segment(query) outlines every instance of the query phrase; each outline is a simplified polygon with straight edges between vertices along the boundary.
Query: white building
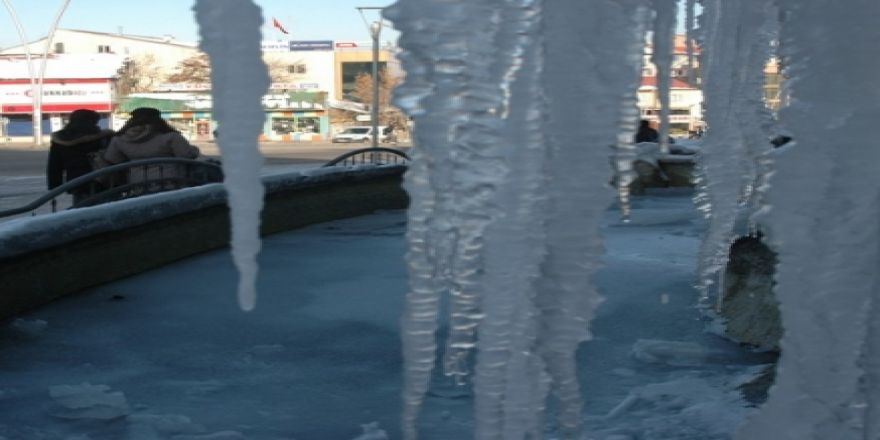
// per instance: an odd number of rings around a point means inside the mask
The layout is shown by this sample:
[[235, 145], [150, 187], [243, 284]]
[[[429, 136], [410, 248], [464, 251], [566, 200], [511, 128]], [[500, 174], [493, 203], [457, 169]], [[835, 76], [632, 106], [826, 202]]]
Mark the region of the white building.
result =
[[[669, 110], [670, 108], [669, 122], [671, 132], [679, 134], [694, 131], [702, 127], [702, 109], [703, 95], [702, 90], [688, 83], [682, 78], [671, 78]], [[644, 76], [638, 92], [638, 105], [642, 118], [656, 123], [660, 118], [661, 104], [659, 98], [659, 90], [657, 86], [657, 78], [653, 76]]]
[[[49, 54], [112, 54], [131, 59], [136, 59], [148, 55], [155, 59], [156, 64], [164, 72], [172, 72], [179, 62], [198, 53], [197, 44], [176, 41], [172, 36], [156, 37], [140, 36], [67, 29], [58, 29], [53, 38], [53, 42], [49, 49]], [[32, 54], [42, 54], [46, 40], [45, 36], [27, 45]], [[21, 54], [25, 53], [25, 46], [19, 45], [0, 50], [0, 55]]]

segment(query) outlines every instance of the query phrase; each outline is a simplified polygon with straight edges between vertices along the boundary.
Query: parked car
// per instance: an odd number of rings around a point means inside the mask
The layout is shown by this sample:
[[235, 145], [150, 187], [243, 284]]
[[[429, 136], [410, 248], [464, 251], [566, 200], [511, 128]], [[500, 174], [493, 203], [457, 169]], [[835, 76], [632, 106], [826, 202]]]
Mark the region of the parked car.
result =
[[[366, 143], [372, 140], [372, 126], [353, 126], [346, 128], [332, 137], [332, 143]], [[379, 142], [386, 142], [385, 126], [378, 126], [379, 136]]]

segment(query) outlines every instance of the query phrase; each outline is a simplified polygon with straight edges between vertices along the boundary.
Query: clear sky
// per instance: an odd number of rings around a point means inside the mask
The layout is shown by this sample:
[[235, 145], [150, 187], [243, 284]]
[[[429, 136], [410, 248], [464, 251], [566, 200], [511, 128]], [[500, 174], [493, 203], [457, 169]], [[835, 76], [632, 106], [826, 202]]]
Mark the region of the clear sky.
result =
[[[152, 36], [173, 35], [177, 40], [196, 42], [199, 37], [192, 10], [194, 0], [71, 0], [60, 24], [62, 28], [118, 33], [120, 26], [125, 34]], [[255, 0], [262, 9], [267, 25], [263, 30], [265, 39], [361, 41], [370, 39], [367, 28], [356, 7], [389, 6], [394, 0]], [[61, 4], [60, 0], [10, 0], [24, 26], [28, 39], [35, 40], [45, 35]], [[0, 47], [19, 45], [19, 38], [6, 8], [0, 7]], [[290, 34], [284, 35], [270, 26], [273, 17], [280, 21]], [[382, 42], [396, 39], [396, 32], [383, 32]], [[369, 22], [378, 19], [378, 11], [366, 11]]]

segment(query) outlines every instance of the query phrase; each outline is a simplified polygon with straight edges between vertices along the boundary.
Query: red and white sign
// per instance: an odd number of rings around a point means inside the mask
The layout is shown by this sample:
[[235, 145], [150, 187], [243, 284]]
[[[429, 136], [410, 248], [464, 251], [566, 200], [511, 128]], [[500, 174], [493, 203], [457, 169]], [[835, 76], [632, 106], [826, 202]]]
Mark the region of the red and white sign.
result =
[[[67, 113], [80, 108], [93, 110], [101, 112], [108, 112], [112, 110], [112, 96], [110, 79], [46, 79], [42, 87], [42, 112], [47, 113]], [[14, 80], [0, 80], [0, 112], [7, 114], [33, 113], [33, 90], [29, 80], [18, 79]]]
[[335, 45], [336, 48], [357, 48], [358, 44], [354, 42], [337, 42]]

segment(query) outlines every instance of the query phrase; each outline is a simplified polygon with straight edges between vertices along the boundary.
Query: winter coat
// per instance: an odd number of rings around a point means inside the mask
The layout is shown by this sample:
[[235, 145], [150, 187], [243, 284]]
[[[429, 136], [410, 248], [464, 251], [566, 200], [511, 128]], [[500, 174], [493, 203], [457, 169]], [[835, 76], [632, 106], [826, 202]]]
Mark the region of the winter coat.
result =
[[659, 136], [658, 131], [648, 126], [640, 126], [635, 136], [634, 141], [635, 143], [648, 142], [655, 142], [655, 143], [659, 141]]
[[[154, 131], [149, 125], [131, 127], [123, 133], [113, 137], [103, 158], [111, 164], [117, 164], [122, 162], [164, 157], [194, 159], [199, 156], [200, 152], [198, 148], [190, 144], [179, 132], [173, 131], [162, 133]], [[151, 166], [146, 169], [134, 168], [129, 171], [129, 183], [133, 183], [151, 179], [183, 177], [183, 168], [176, 165], [158, 165]]]
[[66, 182], [91, 172], [92, 168], [87, 154], [106, 148], [113, 132], [109, 130], [101, 130], [96, 127], [93, 129], [81, 130], [65, 129], [52, 133], [47, 166], [47, 183], [49, 189], [55, 188]]

